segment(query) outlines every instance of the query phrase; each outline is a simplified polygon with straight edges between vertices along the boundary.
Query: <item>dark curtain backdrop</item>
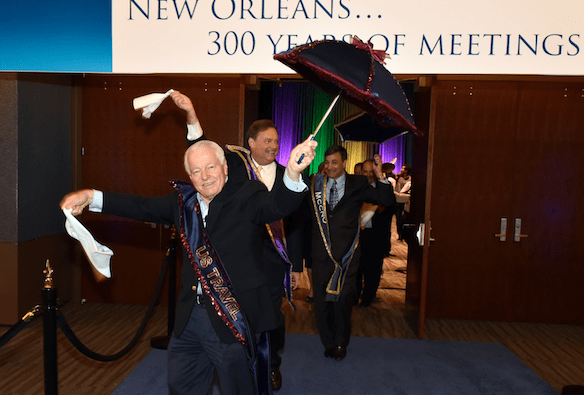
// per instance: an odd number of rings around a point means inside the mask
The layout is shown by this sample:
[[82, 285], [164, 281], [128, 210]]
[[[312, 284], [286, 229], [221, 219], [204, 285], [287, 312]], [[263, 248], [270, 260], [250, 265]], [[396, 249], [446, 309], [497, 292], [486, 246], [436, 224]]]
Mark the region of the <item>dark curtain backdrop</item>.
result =
[[[289, 81], [291, 82], [273, 82], [266, 90], [272, 94], [272, 118], [279, 132], [280, 149], [276, 160], [284, 166], [287, 162], [292, 148], [301, 141], [309, 136], [316, 128], [334, 98], [317, 88], [314, 84], [307, 82]], [[323, 161], [325, 149], [334, 144], [343, 145], [348, 151], [347, 171], [352, 174], [354, 165], [367, 159], [379, 152], [383, 162], [389, 162], [395, 158], [396, 172], [398, 172], [402, 165], [407, 163], [407, 152], [411, 150], [408, 136], [400, 136], [380, 144], [361, 142], [343, 142], [335, 131], [333, 126], [348, 116], [362, 110], [341, 99], [336, 105], [332, 113], [324, 123], [316, 137], [319, 144], [317, 151], [317, 156], [309, 168], [308, 174], [316, 173], [319, 164]], [[404, 92], [408, 93], [409, 87], [404, 87]], [[413, 104], [410, 97], [410, 101], [413, 111]]]

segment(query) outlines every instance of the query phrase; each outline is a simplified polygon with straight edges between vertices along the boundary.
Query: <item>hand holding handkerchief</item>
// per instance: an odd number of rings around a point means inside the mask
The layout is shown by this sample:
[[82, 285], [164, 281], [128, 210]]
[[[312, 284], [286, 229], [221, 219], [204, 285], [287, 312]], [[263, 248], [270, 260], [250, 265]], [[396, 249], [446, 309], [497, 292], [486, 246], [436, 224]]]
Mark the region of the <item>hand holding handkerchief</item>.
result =
[[360, 226], [362, 230], [366, 227], [367, 223], [372, 219], [376, 211], [379, 206], [369, 203], [365, 202], [362, 206], [360, 213]]
[[142, 117], [146, 119], [150, 119], [151, 115], [159, 106], [174, 90], [170, 89], [165, 93], [153, 93], [138, 97], [133, 100], [133, 106], [136, 111], [142, 109]]
[[97, 242], [92, 235], [71, 213], [72, 209], [63, 209], [66, 218], [65, 227], [70, 236], [80, 241], [86, 255], [93, 266], [100, 274], [108, 278], [111, 278], [110, 258], [114, 254], [111, 249]]

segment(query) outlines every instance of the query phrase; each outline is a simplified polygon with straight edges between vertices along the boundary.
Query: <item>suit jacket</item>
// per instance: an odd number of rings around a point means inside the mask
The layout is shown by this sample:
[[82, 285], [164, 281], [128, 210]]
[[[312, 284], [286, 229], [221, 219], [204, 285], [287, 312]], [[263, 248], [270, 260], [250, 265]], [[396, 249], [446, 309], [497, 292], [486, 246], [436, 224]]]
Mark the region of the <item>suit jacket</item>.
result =
[[[371, 243], [369, 243], [370, 248], [374, 248], [378, 254], [382, 256], [387, 251], [389, 242], [389, 225], [391, 217], [395, 211], [394, 209], [383, 206], [379, 206], [376, 211], [371, 220], [371, 226], [372, 232], [367, 236], [372, 238]], [[378, 180], [375, 187], [378, 188], [381, 183]]]
[[[378, 183], [378, 188], [375, 188], [368, 183], [365, 176], [347, 174], [344, 195], [332, 211], [327, 204], [327, 219], [329, 228], [331, 244], [331, 251], [335, 260], [340, 262], [344, 254], [348, 252], [359, 228], [359, 222], [360, 212], [363, 202], [367, 202], [385, 206], [389, 208], [395, 207], [395, 198], [391, 184]], [[314, 279], [320, 283], [328, 281], [333, 272], [334, 266], [328, 255], [316, 221], [316, 215], [312, 214], [313, 236], [312, 242], [313, 270]], [[359, 261], [359, 248], [356, 249], [352, 262]], [[355, 264], [349, 270], [349, 275], [358, 269]]]
[[[302, 272], [303, 268], [303, 232], [304, 226], [302, 222], [302, 217], [300, 209], [296, 209], [291, 215], [284, 219], [284, 232], [286, 240], [288, 257], [292, 264], [292, 270], [296, 272]], [[286, 264], [275, 248], [267, 229], [264, 229], [264, 252], [262, 260], [265, 272], [271, 284], [276, 287], [281, 286], [287, 268]], [[226, 150], [225, 155], [228, 166], [228, 173], [229, 179], [238, 183], [242, 182], [249, 181], [247, 166], [243, 160], [238, 154]], [[276, 162], [276, 176], [272, 192], [283, 186], [283, 178], [286, 167]], [[198, 139], [193, 141], [188, 141], [190, 146], [191, 145], [206, 138], [205, 134]], [[305, 185], [310, 185], [308, 180], [304, 178]]]
[[[287, 270], [287, 265], [276, 249], [266, 227], [264, 227], [263, 240], [263, 246], [264, 250], [262, 262], [264, 266], [264, 270], [272, 287], [277, 291], [276, 293], [280, 298], [277, 308], [280, 309], [283, 284], [283, 278]], [[302, 230], [298, 221], [298, 210], [295, 210], [292, 214], [284, 219], [283, 223], [288, 257], [292, 265], [292, 270], [296, 272], [301, 272], [303, 268], [302, 253], [303, 246], [302, 241]], [[272, 191], [282, 187], [285, 167], [277, 163], [276, 178]]]
[[[237, 182], [229, 178], [222, 191], [210, 202], [206, 230], [230, 278], [241, 307], [252, 329], [257, 333], [274, 329], [277, 325], [268, 287], [268, 280], [261, 265], [263, 236], [266, 222], [271, 222], [289, 215], [300, 203], [305, 194], [292, 192], [285, 187], [276, 188], [271, 194], [260, 181]], [[135, 195], [104, 193], [103, 213], [144, 221], [175, 225], [180, 230], [180, 212], [178, 202], [178, 192], [159, 197], [147, 198]], [[197, 279], [191, 264], [183, 248], [183, 258], [180, 295], [177, 303], [174, 333], [178, 337], [184, 330], [195, 302]], [[215, 330], [223, 342], [230, 343], [237, 340], [216, 313], [205, 294], [204, 301]]]

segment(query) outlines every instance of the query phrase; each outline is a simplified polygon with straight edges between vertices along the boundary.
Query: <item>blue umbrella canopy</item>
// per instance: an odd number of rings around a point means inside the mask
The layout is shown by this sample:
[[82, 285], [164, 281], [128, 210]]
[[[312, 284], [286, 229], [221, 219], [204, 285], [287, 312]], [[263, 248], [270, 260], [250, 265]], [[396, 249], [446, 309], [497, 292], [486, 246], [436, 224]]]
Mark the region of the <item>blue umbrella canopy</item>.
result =
[[385, 55], [384, 51], [374, 50], [370, 43], [364, 43], [355, 36], [352, 43], [335, 40], [327, 40], [317, 41], [296, 47], [290, 50], [274, 55], [275, 59], [285, 64], [329, 94], [336, 95], [340, 94], [346, 101], [354, 104], [366, 112], [381, 125], [391, 128], [398, 128], [407, 132], [417, 132], [408, 101], [400, 85], [390, 72], [383, 66]]

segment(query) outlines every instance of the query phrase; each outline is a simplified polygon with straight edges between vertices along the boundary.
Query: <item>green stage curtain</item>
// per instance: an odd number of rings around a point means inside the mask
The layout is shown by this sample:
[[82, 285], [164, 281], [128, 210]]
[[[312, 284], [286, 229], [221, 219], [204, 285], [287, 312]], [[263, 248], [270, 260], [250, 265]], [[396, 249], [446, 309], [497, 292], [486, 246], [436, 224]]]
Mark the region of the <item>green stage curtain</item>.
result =
[[[313, 84], [308, 82], [291, 81], [287, 82], [274, 83], [272, 94], [272, 118], [279, 132], [280, 144], [280, 151], [277, 158], [278, 163], [286, 164], [288, 160], [291, 149], [302, 140], [306, 139], [316, 128], [332, 102], [334, 97], [323, 92]], [[352, 174], [354, 165], [368, 159], [372, 159], [374, 154], [380, 153], [384, 162], [389, 162], [394, 158], [398, 158], [396, 165], [398, 172], [404, 162], [407, 138], [400, 136], [382, 144], [365, 142], [343, 142], [333, 126], [340, 122], [348, 116], [363, 111], [342, 99], [337, 102], [334, 109], [322, 126], [316, 137], [316, 141], [319, 143], [314, 160], [308, 168], [307, 174], [311, 175], [318, 171], [318, 165], [324, 161], [324, 153], [328, 147], [334, 144], [341, 145], [347, 149], [348, 157], [346, 168], [347, 172]]]

